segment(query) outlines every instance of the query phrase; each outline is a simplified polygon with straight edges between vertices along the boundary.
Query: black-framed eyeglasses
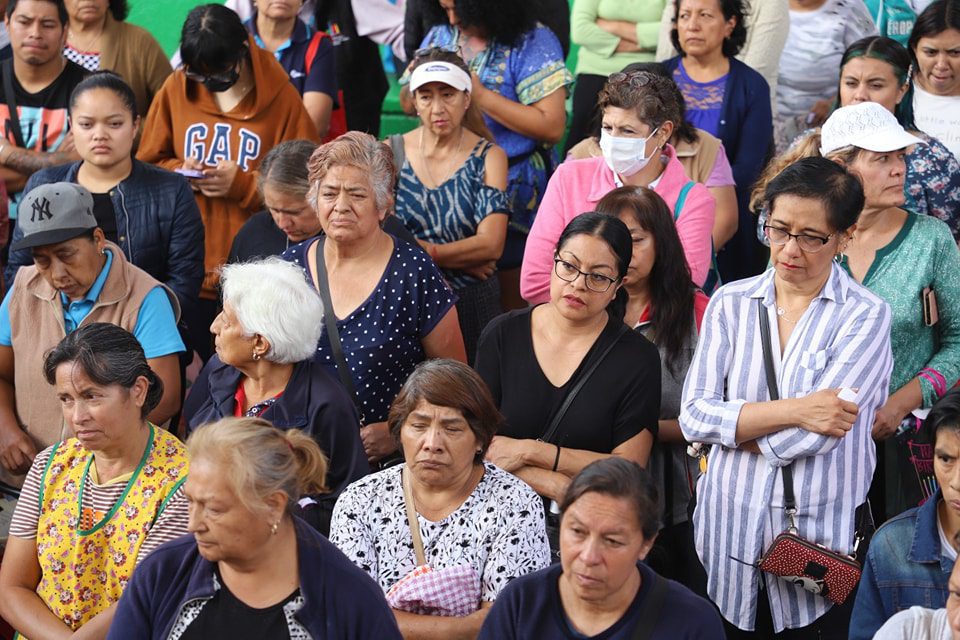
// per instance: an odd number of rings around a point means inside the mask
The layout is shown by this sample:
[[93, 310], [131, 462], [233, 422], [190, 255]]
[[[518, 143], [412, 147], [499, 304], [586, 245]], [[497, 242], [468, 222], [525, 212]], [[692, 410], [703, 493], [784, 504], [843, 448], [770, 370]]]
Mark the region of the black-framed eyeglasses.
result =
[[820, 251], [829, 241], [833, 237], [833, 233], [825, 237], [806, 234], [793, 234], [781, 228], [767, 224], [763, 227], [765, 235], [771, 243], [780, 246], [787, 244], [790, 238], [795, 239], [800, 249], [807, 253], [814, 253]]
[[184, 75], [189, 79], [202, 84], [206, 84], [235, 83], [239, 77], [239, 70], [236, 65], [229, 70], [213, 74], [202, 74], [185, 68]]
[[584, 278], [586, 287], [590, 290], [597, 293], [605, 293], [611, 286], [617, 282], [615, 278], [599, 273], [591, 273], [582, 271], [572, 264], [556, 256], [554, 262], [556, 275], [563, 280], [571, 283], [576, 281], [578, 277], [583, 276]]

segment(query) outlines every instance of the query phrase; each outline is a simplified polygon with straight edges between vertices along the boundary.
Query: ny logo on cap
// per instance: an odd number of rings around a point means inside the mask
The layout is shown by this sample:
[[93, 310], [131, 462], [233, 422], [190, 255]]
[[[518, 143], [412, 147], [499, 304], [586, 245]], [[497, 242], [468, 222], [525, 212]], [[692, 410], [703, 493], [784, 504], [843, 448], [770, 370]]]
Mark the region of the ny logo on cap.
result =
[[36, 200], [32, 203], [31, 222], [41, 222], [46, 219], [52, 219], [52, 214], [50, 210], [50, 200], [44, 197]]

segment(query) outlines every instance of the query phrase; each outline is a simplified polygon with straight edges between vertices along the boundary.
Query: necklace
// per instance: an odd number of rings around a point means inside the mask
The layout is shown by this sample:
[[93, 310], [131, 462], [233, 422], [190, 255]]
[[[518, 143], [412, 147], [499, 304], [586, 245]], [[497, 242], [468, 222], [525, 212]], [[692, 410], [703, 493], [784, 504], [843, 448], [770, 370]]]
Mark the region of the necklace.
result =
[[786, 314], [786, 310], [782, 307], [778, 306], [776, 308], [778, 317], [779, 317], [791, 324], [795, 325], [798, 321], [790, 319]]
[[105, 23], [101, 25], [101, 26], [96, 36], [92, 40], [88, 40], [86, 45], [81, 45], [77, 37], [79, 34], [71, 29], [68, 29], [68, 40], [72, 45], [74, 49], [83, 53], [92, 53], [96, 52], [94, 48], [99, 42], [103, 35]]
[[457, 148], [451, 159], [445, 172], [446, 176], [442, 183], [435, 180], [430, 170], [429, 165], [424, 153], [423, 136], [423, 128], [420, 129], [419, 138], [419, 150], [424, 169], [428, 178], [435, 188], [437, 188], [452, 176], [454, 165], [460, 153], [463, 137], [463, 127], [461, 126]]

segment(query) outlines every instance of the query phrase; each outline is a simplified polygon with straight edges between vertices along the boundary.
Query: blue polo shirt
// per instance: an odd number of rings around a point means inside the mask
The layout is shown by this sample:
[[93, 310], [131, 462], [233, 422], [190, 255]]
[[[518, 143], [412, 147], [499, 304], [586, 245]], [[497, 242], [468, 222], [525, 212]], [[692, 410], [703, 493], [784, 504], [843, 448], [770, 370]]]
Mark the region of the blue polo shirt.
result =
[[[143, 347], [146, 358], [156, 358], [185, 351], [185, 347], [177, 329], [176, 318], [168, 296], [163, 287], [157, 286], [146, 295], [141, 305], [133, 334]], [[101, 293], [112, 265], [113, 255], [111, 249], [105, 249], [106, 261], [103, 268], [83, 299], [78, 301], [71, 301], [60, 291], [60, 297], [63, 309], [66, 333], [70, 333], [77, 328], [92, 310]], [[0, 305], [0, 345], [12, 347], [12, 335], [10, 323], [9, 306], [13, 287], [11, 286]]]
[[[308, 75], [306, 71], [306, 57], [312, 37], [317, 32], [305, 24], [302, 20], [297, 19], [292, 37], [285, 42], [274, 52], [274, 56], [288, 74], [290, 80], [301, 96], [308, 92], [320, 92], [329, 96], [336, 102], [337, 92], [334, 51], [331, 37], [321, 38]], [[257, 31], [255, 12], [252, 17], [246, 21], [245, 25], [259, 47], [266, 48]]]

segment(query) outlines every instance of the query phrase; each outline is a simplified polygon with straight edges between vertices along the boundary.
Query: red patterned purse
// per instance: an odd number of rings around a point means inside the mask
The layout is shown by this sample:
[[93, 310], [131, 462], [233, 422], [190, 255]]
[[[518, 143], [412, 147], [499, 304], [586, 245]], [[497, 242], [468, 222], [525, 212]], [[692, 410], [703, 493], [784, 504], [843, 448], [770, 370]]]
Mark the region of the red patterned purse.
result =
[[[784, 507], [789, 524], [788, 530], [778, 535], [756, 565], [759, 569], [799, 586], [810, 592], [828, 599], [839, 605], [843, 603], [857, 587], [861, 574], [861, 564], [853, 557], [839, 553], [798, 536], [794, 520], [797, 510], [793, 486], [792, 463], [781, 467], [783, 486]], [[769, 322], [764, 305], [760, 304], [759, 310], [762, 346], [769, 394], [772, 400], [779, 400], [779, 391], [774, 373], [770, 342]], [[859, 543], [859, 525], [858, 521], [858, 539], [855, 543], [855, 550]]]

